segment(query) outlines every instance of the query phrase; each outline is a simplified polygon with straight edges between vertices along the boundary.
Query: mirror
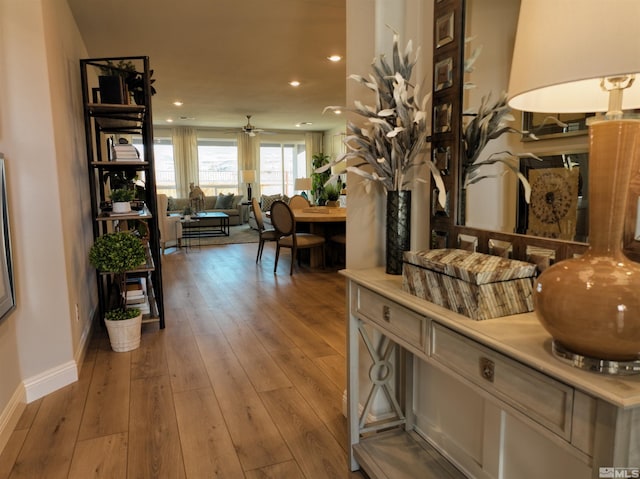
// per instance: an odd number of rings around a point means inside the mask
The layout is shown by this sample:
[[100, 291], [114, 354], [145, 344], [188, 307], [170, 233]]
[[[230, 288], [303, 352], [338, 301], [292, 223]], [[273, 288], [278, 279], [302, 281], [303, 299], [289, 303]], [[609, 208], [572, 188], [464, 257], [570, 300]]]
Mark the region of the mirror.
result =
[[[487, 177], [472, 185], [465, 185], [461, 166], [462, 150], [462, 124], [464, 110], [477, 110], [483, 96], [491, 92], [494, 103], [507, 89], [520, 0], [450, 0], [434, 2], [434, 30], [436, 38], [433, 51], [433, 114], [432, 157], [443, 176], [448, 200], [443, 207], [431, 205], [431, 248], [461, 248], [536, 263], [541, 270], [558, 261], [582, 253], [586, 247], [583, 230], [580, 221], [558, 221], [555, 215], [555, 192], [541, 188], [536, 197], [543, 207], [535, 209], [540, 217], [550, 222], [545, 228], [530, 223], [531, 205], [522, 206], [520, 183], [514, 173], [498, 164], [483, 172]], [[519, 134], [503, 134], [481, 151], [483, 155], [506, 150], [516, 153], [530, 152], [546, 159], [541, 163], [550, 168], [536, 168], [524, 161], [514, 160], [510, 165], [515, 169], [542, 178], [541, 185], [554, 185], [562, 179], [572, 184], [578, 181], [577, 192], [585, 193], [587, 137], [583, 135], [524, 142]], [[575, 170], [566, 178], [556, 174], [565, 167], [562, 158], [571, 152], [571, 162], [580, 163], [577, 178]], [[560, 196], [562, 207], [570, 212], [586, 216], [585, 204], [579, 201], [576, 192], [576, 201], [567, 205], [565, 197]], [[464, 73], [465, 60], [473, 57], [479, 46], [483, 46], [470, 72]], [[560, 239], [575, 230], [573, 240]], [[463, 88], [465, 82], [476, 84], [474, 89]], [[509, 124], [520, 129], [521, 118]], [[547, 175], [554, 175], [562, 177], [554, 183]]]
[[[459, 224], [472, 227], [507, 233], [514, 233], [579, 242], [587, 242], [586, 203], [588, 157], [586, 146], [586, 137], [574, 139], [574, 146], [566, 146], [563, 136], [584, 135], [584, 115], [570, 116], [565, 129], [554, 123], [549, 127], [540, 116], [514, 111], [515, 121], [509, 123], [513, 128], [534, 130], [540, 139], [536, 141], [527, 141], [518, 133], [506, 133], [489, 142], [478, 159], [484, 159], [495, 153], [506, 151], [516, 154], [534, 153], [542, 160], [523, 158], [510, 158], [511, 164], [525, 176], [532, 188], [531, 204], [524, 202], [524, 191], [515, 173], [502, 163], [481, 167], [482, 180], [459, 190]], [[489, 97], [494, 103], [508, 87], [511, 60], [520, 6], [520, 0], [464, 0], [465, 41], [463, 48], [464, 60], [473, 62], [471, 70], [463, 73], [463, 115], [477, 112], [484, 98]], [[462, 129], [471, 117], [463, 116]], [[464, 171], [459, 181], [464, 185]]]

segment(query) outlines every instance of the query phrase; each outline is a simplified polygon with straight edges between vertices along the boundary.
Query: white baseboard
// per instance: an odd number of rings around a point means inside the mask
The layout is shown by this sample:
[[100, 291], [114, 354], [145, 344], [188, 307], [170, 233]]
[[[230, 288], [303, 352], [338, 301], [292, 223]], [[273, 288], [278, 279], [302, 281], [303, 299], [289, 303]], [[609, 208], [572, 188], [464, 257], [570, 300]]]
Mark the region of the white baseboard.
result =
[[29, 403], [72, 383], [78, 380], [78, 367], [76, 361], [72, 360], [58, 366], [28, 379], [23, 382], [24, 385], [26, 402]]
[[8, 442], [26, 406], [24, 385], [20, 384], [16, 389], [5, 408], [0, 414], [0, 451], [2, 451]]

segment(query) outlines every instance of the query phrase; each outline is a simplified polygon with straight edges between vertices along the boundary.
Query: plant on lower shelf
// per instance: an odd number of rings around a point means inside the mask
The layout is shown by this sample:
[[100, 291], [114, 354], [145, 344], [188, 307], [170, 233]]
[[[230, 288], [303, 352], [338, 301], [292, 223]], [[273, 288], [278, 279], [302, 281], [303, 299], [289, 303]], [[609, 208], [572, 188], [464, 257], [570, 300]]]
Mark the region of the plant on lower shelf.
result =
[[140, 314], [138, 309], [137, 314], [133, 314], [134, 309], [126, 310], [127, 290], [126, 286], [127, 272], [140, 267], [146, 260], [146, 254], [144, 246], [138, 238], [129, 232], [114, 232], [98, 237], [89, 252], [89, 262], [102, 273], [113, 273], [115, 282], [118, 288], [118, 294], [119, 302], [118, 307], [106, 313], [105, 320], [118, 320], [129, 319]]
[[134, 200], [136, 196], [136, 191], [133, 189], [127, 189], [121, 188], [119, 189], [115, 189], [111, 191], [110, 198], [113, 202], [129, 202]]

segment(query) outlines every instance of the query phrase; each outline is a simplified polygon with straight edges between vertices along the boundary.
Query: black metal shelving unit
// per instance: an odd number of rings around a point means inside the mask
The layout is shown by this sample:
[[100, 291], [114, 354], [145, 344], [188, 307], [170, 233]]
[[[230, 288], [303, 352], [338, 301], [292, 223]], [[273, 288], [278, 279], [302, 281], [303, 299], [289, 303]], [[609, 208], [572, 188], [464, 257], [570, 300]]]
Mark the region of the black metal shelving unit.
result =
[[[148, 56], [84, 59], [80, 61], [88, 171], [90, 190], [94, 238], [127, 226], [133, 221], [144, 221], [148, 231], [148, 257], [146, 266], [130, 272], [129, 276], [145, 277], [150, 313], [143, 315], [143, 322], [158, 322], [161, 329], [165, 326], [156, 188], [154, 170], [153, 133], [151, 101], [151, 73]], [[135, 75], [142, 88], [142, 94], [137, 96], [137, 104], [125, 94], [123, 100], [129, 104], [103, 103], [101, 99], [98, 77], [102, 67], [117, 65], [122, 61], [135, 66], [135, 71], [121, 70], [124, 75]], [[140, 210], [124, 215], [116, 215], [105, 212], [103, 207], [108, 200], [112, 174], [122, 172], [129, 177], [136, 176], [143, 178], [144, 188], [138, 190], [138, 199], [144, 202]], [[109, 138], [125, 137], [139, 134], [142, 138], [142, 160], [112, 160], [107, 145]], [[111, 280], [111, 275], [97, 273], [100, 317], [108, 310]]]

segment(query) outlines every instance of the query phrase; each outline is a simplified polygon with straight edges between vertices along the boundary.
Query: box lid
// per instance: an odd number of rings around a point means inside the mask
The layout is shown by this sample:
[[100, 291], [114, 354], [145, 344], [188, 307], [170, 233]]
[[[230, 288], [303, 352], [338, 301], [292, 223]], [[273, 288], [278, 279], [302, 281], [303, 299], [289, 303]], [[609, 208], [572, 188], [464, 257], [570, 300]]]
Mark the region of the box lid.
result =
[[434, 249], [422, 251], [408, 251], [404, 253], [404, 262], [466, 281], [477, 285], [535, 276], [536, 266], [527, 262], [504, 258], [497, 256], [457, 249]]

